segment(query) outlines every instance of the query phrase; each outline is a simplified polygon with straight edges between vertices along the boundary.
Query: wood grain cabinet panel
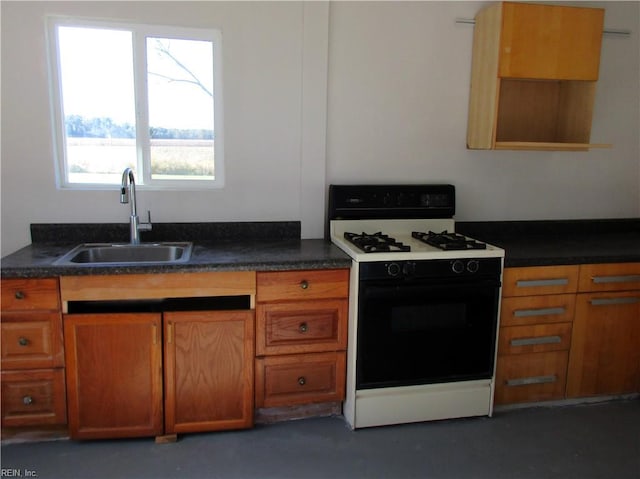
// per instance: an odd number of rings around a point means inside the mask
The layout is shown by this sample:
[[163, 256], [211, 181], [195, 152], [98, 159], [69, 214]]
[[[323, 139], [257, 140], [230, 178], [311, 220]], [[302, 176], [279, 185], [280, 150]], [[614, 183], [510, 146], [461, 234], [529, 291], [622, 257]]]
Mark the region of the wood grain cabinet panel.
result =
[[635, 291], [588, 293], [578, 295], [572, 342], [567, 385], [567, 397], [575, 397], [601, 395], [610, 395], [639, 392], [640, 374], [640, 290]]
[[571, 342], [572, 323], [543, 324], [507, 327], [501, 328], [500, 332], [498, 349], [501, 355], [529, 353], [539, 353], [558, 350], [569, 350]]
[[495, 404], [500, 405], [505, 404], [551, 400], [564, 398], [569, 351], [554, 351], [556, 352], [521, 354], [498, 357], [496, 380]]
[[270, 356], [257, 359], [256, 380], [256, 407], [271, 407], [320, 402], [339, 401], [344, 398], [345, 389], [346, 352], [341, 352], [275, 356]]
[[158, 436], [163, 433], [162, 399], [162, 342], [161, 315], [154, 313], [110, 313], [106, 314], [90, 314], [64, 315], [66, 374], [68, 393], [68, 417], [71, 437], [75, 439], [90, 439], [116, 437]]
[[2, 427], [15, 427], [53, 425], [62, 425], [66, 423], [66, 399], [64, 369], [56, 369], [3, 371], [1, 376], [2, 386]]
[[521, 296], [529, 296], [555, 294], [576, 293], [579, 274], [579, 265], [562, 265], [560, 266], [545, 266], [533, 267], [505, 268], [503, 276], [503, 288], [502, 293], [504, 297]]
[[346, 350], [348, 327], [349, 270], [345, 269], [273, 272], [258, 272], [257, 277], [255, 401], [256, 408], [293, 407], [321, 403], [335, 403], [344, 399], [346, 375]]
[[604, 9], [535, 4], [516, 2], [501, 2], [484, 7], [475, 17], [467, 139], [468, 148], [479, 149], [546, 150], [585, 151], [590, 148], [608, 146], [590, 143], [592, 121], [599, 68], [604, 16]]
[[2, 406], [2, 426], [15, 428], [41, 426], [45, 427], [63, 425], [67, 422], [62, 319], [60, 310], [59, 285], [57, 278], [45, 278], [41, 279], [6, 279], [1, 282], [1, 305], [0, 337], [1, 343], [0, 364], [2, 372], [1, 402]]
[[165, 433], [174, 433], [245, 428], [253, 426], [254, 334], [254, 311], [234, 311], [173, 312], [164, 314], [165, 350]]

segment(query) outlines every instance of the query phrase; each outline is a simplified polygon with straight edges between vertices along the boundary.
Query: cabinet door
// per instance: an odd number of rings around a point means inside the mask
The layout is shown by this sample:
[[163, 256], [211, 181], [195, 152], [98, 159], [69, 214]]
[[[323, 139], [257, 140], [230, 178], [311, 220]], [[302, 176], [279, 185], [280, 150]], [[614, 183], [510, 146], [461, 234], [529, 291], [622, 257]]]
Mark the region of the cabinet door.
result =
[[165, 425], [166, 433], [171, 433], [244, 428], [251, 427], [253, 422], [254, 311], [209, 311], [165, 313], [164, 319], [165, 335]]
[[576, 397], [593, 395], [630, 393], [638, 391], [640, 379], [640, 290], [627, 292], [578, 294], [573, 331], [567, 383], [567, 397]]
[[499, 77], [516, 78], [572, 80], [597, 80], [598, 78], [604, 16], [604, 9], [567, 7], [563, 6], [515, 3], [505, 2], [503, 6], [503, 25], [500, 46], [500, 54]]
[[162, 373], [161, 314], [144, 313], [140, 314], [122, 314], [103, 314], [65, 315], [64, 320], [66, 370], [68, 399], [68, 418], [71, 437], [79, 439], [148, 436], [155, 436], [162, 433]]

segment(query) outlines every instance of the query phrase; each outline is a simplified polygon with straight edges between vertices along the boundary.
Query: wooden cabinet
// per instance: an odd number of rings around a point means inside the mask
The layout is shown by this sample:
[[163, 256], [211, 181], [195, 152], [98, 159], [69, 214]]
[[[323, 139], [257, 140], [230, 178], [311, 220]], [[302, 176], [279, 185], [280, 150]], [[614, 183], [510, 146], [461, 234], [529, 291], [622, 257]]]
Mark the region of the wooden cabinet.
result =
[[154, 313], [90, 314], [66, 315], [64, 320], [65, 350], [67, 369], [69, 424], [71, 437], [77, 439], [148, 436], [157, 436], [163, 433], [162, 399], [162, 332], [161, 315]]
[[269, 272], [259, 272], [257, 277], [256, 338], [256, 374], [255, 378], [256, 396], [256, 407], [264, 408], [336, 401], [342, 401], [345, 391], [346, 355], [349, 269], [332, 270]]
[[[61, 295], [65, 309], [64, 322], [70, 433], [77, 439], [154, 436], [163, 441], [174, 440], [177, 433], [251, 427], [253, 422], [254, 314], [255, 272], [216, 272], [183, 274], [62, 277]], [[78, 312], [78, 308], [97, 308], [94, 313]], [[242, 309], [227, 309], [230, 302]]]
[[604, 15], [604, 9], [504, 2], [485, 7], [476, 16], [475, 23], [467, 141], [468, 149], [483, 149], [586, 150], [591, 147], [602, 146], [590, 144], [592, 118], [599, 67]]
[[504, 404], [564, 398], [569, 352], [575, 308], [575, 293], [577, 289], [579, 266], [557, 266], [551, 267], [507, 268], [504, 272], [496, 378], [495, 404]]
[[58, 280], [53, 278], [45, 279], [11, 279], [2, 281], [1, 294], [2, 302], [1, 323], [2, 427], [10, 427], [62, 425], [66, 423], [66, 406], [64, 370], [63, 336], [58, 285]]
[[187, 432], [247, 428], [253, 426], [254, 336], [254, 311], [194, 311], [190, 312], [173, 312], [164, 314], [165, 354], [164, 374], [165, 382], [165, 432], [169, 434]]
[[581, 270], [572, 342], [567, 385], [567, 397], [575, 397], [601, 395], [610, 395], [640, 392], [640, 263], [584, 265]]

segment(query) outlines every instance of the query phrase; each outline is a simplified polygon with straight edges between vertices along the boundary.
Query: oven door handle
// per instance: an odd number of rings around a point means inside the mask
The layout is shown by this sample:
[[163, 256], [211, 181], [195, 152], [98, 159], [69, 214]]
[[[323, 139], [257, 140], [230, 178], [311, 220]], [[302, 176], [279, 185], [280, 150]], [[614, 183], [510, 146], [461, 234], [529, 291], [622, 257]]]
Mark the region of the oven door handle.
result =
[[361, 282], [359, 296], [362, 298], [394, 298], [410, 296], [420, 298], [425, 292], [434, 292], [455, 289], [480, 290], [496, 290], [500, 288], [501, 282], [495, 279], [483, 279], [475, 281], [469, 281], [459, 282], [449, 281], [445, 283], [440, 283], [433, 281], [426, 282], [422, 281], [394, 282]]

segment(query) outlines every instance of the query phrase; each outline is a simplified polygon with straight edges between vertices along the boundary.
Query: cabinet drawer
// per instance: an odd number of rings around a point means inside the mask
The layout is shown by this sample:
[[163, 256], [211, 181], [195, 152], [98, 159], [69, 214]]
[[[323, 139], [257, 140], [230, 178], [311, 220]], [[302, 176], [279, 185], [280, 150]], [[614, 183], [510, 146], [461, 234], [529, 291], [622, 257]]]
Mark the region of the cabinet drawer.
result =
[[318, 300], [307, 302], [267, 303], [257, 305], [256, 342], [256, 352], [258, 356], [268, 354], [278, 354], [301, 353], [342, 350], [346, 349], [348, 303], [346, 299]]
[[53, 370], [12, 371], [3, 371], [1, 392], [2, 400], [2, 427], [14, 427], [44, 425], [66, 424], [66, 403], [64, 373], [64, 369], [55, 369]]
[[501, 306], [501, 315], [500, 322], [501, 326], [510, 326], [527, 325], [545, 323], [568, 322], [573, 321], [575, 310], [575, 302], [576, 298], [575, 294], [561, 294], [559, 295], [548, 295], [536, 296], [503, 298]]
[[319, 402], [340, 401], [344, 399], [345, 387], [345, 381], [346, 357], [344, 352], [333, 352], [258, 358], [256, 362], [256, 408], [265, 407], [286, 406], [299, 404]]
[[495, 400], [495, 404], [504, 404], [559, 399], [564, 399], [568, 358], [568, 351], [557, 351], [555, 352], [522, 354], [499, 357], [497, 362]]
[[313, 299], [347, 298], [349, 286], [349, 269], [340, 269], [338, 270], [312, 270], [277, 272], [262, 272], [257, 274], [257, 302]]
[[58, 280], [53, 278], [48, 279], [17, 279], [3, 280], [1, 283], [1, 305], [3, 311], [34, 310], [59, 310]]
[[579, 292], [602, 291], [611, 291], [615, 290], [620, 291], [640, 289], [640, 263], [616, 263], [612, 264], [593, 264], [583, 265], [580, 267], [579, 288]]
[[579, 270], [579, 265], [564, 265], [560, 266], [525, 267], [519, 268], [505, 268], [503, 278], [503, 297], [572, 293], [576, 293], [577, 289]]
[[42, 368], [64, 366], [62, 341], [62, 322], [60, 313], [51, 313], [35, 312], [33, 313], [2, 313], [1, 332], [1, 366], [3, 370], [14, 369]]
[[554, 323], [552, 324], [546, 324], [522, 326], [502, 327], [500, 330], [498, 350], [498, 355], [503, 355], [527, 353], [533, 353], [562, 350], [569, 350], [571, 342], [571, 335], [572, 323]]

